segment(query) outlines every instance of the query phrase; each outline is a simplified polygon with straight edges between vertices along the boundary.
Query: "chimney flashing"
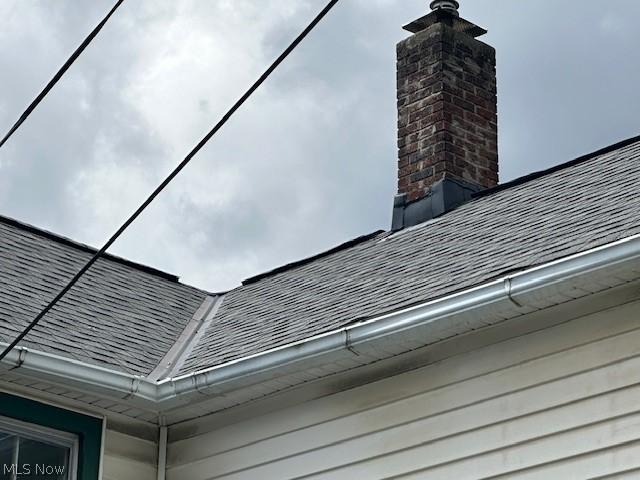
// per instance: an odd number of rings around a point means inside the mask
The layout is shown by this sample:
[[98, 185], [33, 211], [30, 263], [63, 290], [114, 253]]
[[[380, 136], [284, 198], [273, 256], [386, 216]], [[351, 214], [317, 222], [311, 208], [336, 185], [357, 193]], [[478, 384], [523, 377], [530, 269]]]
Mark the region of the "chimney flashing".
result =
[[399, 194], [394, 197], [394, 202], [391, 231], [398, 231], [438, 217], [456, 208], [472, 199], [474, 195], [483, 190], [483, 188], [456, 178], [445, 177], [429, 187], [429, 194], [424, 197], [414, 201], [409, 201], [407, 194]]

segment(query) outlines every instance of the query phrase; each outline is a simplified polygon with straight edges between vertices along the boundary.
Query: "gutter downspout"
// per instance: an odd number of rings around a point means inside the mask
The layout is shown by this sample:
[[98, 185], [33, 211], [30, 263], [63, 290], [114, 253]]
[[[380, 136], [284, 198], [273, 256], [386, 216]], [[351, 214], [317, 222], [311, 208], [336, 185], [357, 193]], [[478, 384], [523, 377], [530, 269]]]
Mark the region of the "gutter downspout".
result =
[[167, 426], [164, 425], [164, 419], [160, 419], [161, 424], [159, 428], [158, 453], [157, 480], [165, 480], [166, 476], [167, 443], [168, 435]]

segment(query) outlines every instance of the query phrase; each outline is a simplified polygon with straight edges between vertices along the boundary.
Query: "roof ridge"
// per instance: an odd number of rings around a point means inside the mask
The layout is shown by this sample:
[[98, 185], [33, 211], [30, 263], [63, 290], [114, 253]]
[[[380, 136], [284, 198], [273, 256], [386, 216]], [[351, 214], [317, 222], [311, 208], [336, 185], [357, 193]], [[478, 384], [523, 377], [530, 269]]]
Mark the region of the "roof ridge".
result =
[[299, 266], [305, 265], [319, 259], [349, 248], [371, 239], [385, 232], [384, 230], [376, 230], [374, 232], [360, 236], [342, 243], [336, 246], [306, 258], [288, 263], [265, 272], [248, 278], [242, 281], [242, 286], [250, 285], [268, 277], [290, 270]]
[[472, 194], [472, 198], [481, 198], [528, 182], [556, 172], [579, 164], [585, 162], [594, 158], [623, 148], [636, 143], [640, 142], [640, 135], [625, 139], [592, 152], [578, 157], [574, 159], [551, 167], [546, 169], [530, 173], [514, 179], [510, 181]]
[[[70, 238], [35, 226], [0, 214], [0, 223], [15, 227], [54, 241], [87, 253], [94, 254], [99, 250], [89, 245], [74, 240]], [[109, 253], [105, 253], [100, 257], [106, 259], [167, 280], [175, 283], [179, 283], [179, 276], [157, 269], [153, 267], [129, 260], [125, 258], [115, 255]]]

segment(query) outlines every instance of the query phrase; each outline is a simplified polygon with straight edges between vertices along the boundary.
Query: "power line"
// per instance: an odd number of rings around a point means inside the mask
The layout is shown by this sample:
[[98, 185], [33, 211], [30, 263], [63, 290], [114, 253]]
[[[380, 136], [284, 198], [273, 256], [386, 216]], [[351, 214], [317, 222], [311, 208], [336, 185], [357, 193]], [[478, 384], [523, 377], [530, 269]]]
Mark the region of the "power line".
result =
[[31, 103], [5, 135], [0, 142], [0, 149], [8, 140], [19, 128], [49, 92], [57, 83], [80, 55], [96, 36], [115, 12], [124, 0], [118, 0], [116, 3], [103, 19], [90, 33], [64, 64], [57, 72], [45, 87]]
[[224, 126], [231, 117], [265, 81], [274, 71], [293, 51], [340, 0], [331, 0], [324, 8], [258, 79], [236, 102], [218, 122], [196, 145], [178, 165], [109, 239], [75, 275], [65, 286], [40, 312], [30, 323], [0, 355], [0, 361], [31, 331], [46, 314], [77, 282], [122, 234], [148, 206], [184, 168], [188, 165], [193, 158], [216, 133]]

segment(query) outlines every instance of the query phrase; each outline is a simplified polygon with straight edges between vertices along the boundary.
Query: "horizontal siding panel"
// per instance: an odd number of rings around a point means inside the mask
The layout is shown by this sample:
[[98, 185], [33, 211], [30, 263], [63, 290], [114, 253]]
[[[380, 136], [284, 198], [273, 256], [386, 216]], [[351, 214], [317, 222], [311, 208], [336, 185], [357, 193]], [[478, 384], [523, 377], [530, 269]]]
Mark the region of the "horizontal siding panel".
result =
[[157, 475], [156, 468], [147, 464], [131, 461], [118, 457], [109, 457], [105, 456], [103, 471], [103, 480], [157, 480]]
[[[315, 456], [320, 458], [321, 466], [326, 466], [330, 459], [337, 462], [340, 457], [344, 463], [368, 456], [380, 455], [393, 449], [408, 448], [419, 443], [454, 434], [568, 404], [571, 411], [575, 408], [574, 402], [619, 389], [610, 397], [600, 401], [603, 407], [612, 399], [623, 404], [627, 397], [636, 402], [640, 400], [640, 386], [636, 386], [640, 369], [640, 356], [625, 361], [526, 389], [502, 395], [505, 386], [504, 377], [500, 376], [484, 385], [487, 400], [478, 401], [471, 396], [478, 385], [456, 391], [446, 390], [446, 394], [426, 395], [421, 405], [413, 404], [410, 411], [404, 404], [394, 405], [344, 418], [261, 442], [257, 442], [246, 448], [231, 450], [227, 453], [209, 456], [200, 461], [202, 468], [222, 474], [231, 472], [241, 467], [276, 461], [280, 458], [298, 455], [297, 459], [302, 461], [305, 469], [311, 471]], [[531, 377], [530, 372], [519, 367], [515, 374], [524, 379]], [[408, 416], [413, 420], [405, 422], [398, 421]], [[229, 470], [224, 470], [223, 465], [228, 465]], [[179, 466], [174, 472], [182, 471]]]
[[[528, 442], [435, 468], [417, 471], [412, 475], [385, 475], [385, 472], [392, 470], [394, 466], [401, 468], [396, 462], [402, 459], [394, 458], [392, 462], [387, 462], [380, 470], [370, 470], [376, 474], [367, 478], [415, 480], [421, 479], [442, 480], [455, 478], [474, 479], [503, 479], [522, 478], [523, 470], [531, 469], [537, 465], [554, 462], [561, 465], [563, 459], [580, 456], [585, 459], [592, 457], [596, 458], [593, 462], [598, 464], [598, 469], [589, 473], [591, 475], [597, 474], [598, 470], [610, 472], [616, 468], [606, 461], [615, 456], [619, 448], [631, 443], [637, 442], [640, 425], [640, 415], [634, 415], [573, 430], [549, 437]], [[558, 477], [541, 475], [533, 478], [556, 479], [582, 479], [586, 477], [573, 474], [567, 477]], [[350, 477], [334, 472], [329, 476], [323, 477], [310, 476], [304, 478], [329, 478], [337, 480], [357, 477]], [[526, 474], [537, 475], [532, 470]], [[596, 461], [601, 453], [600, 462]], [[574, 465], [566, 468], [571, 469]]]
[[499, 344], [425, 368], [290, 409], [180, 441], [170, 443], [168, 479], [214, 480], [309, 478], [315, 479], [390, 478], [486, 478], [503, 475], [537, 475], [535, 468], [566, 468], [555, 462], [574, 456], [599, 458], [598, 448], [615, 449], [640, 438], [640, 343], [638, 305], [628, 305]]
[[157, 462], [157, 445], [153, 442], [107, 429], [105, 437], [105, 455], [127, 458], [133, 460], [143, 463], [148, 463], [154, 466]]
[[[637, 468], [628, 469], [622, 472], [618, 472], [595, 477], [588, 477], [588, 480], [637, 480], [640, 476], [640, 464]], [[633, 448], [629, 448], [629, 452], [608, 451], [615, 456], [610, 463], [622, 463], [618, 459], [624, 455], [625, 458], [629, 459], [628, 461], [635, 463], [639, 463], [637, 461], [633, 462], [633, 460], [640, 458], [640, 446]]]
[[157, 458], [157, 447], [154, 442], [149, 441], [107, 429], [105, 436], [105, 440], [103, 464], [103, 479], [108, 480], [156, 480]]
[[[483, 428], [471, 428], [446, 415], [429, 422], [420, 422], [386, 431], [370, 436], [293, 457], [229, 475], [211, 475], [216, 465], [200, 465], [206, 475], [202, 478], [246, 479], [250, 478], [277, 479], [285, 472], [292, 478], [381, 478], [403, 474], [415, 468], [423, 469], [430, 466], [429, 475], [439, 470], [438, 465], [447, 465], [445, 469], [449, 471], [451, 464], [466, 458], [474, 462], [477, 457], [497, 451], [506, 451], [515, 445], [526, 443], [533, 445], [535, 441], [561, 433], [581, 429], [588, 418], [590, 423], [607, 428], [609, 424], [616, 425], [616, 419], [629, 417], [627, 423], [620, 421], [620, 426], [630, 425], [634, 428], [640, 426], [640, 386], [589, 399], [506, 421], [497, 422]], [[222, 460], [221, 465], [234, 465]], [[479, 412], [469, 412], [471, 417]], [[371, 477], [373, 472], [381, 477]], [[448, 433], [455, 430], [461, 433]], [[546, 461], [542, 456], [540, 462]]]
[[629, 479], [637, 480], [640, 476], [640, 441], [633, 441], [615, 448], [608, 448], [588, 454], [567, 458], [547, 464], [502, 476], [492, 477], [496, 480], [504, 480], [508, 479], [519, 480], [577, 479], [598, 480]]

